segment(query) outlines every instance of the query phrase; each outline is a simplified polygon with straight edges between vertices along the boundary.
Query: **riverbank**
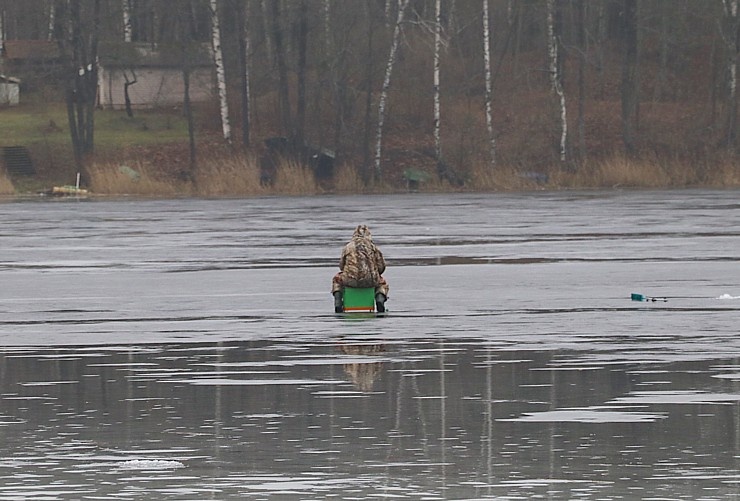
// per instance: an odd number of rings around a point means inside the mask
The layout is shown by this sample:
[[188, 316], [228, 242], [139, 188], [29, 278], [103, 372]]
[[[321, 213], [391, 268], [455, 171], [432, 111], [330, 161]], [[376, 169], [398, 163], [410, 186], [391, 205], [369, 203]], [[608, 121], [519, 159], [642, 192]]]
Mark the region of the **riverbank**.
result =
[[[411, 191], [426, 192], [487, 192], [510, 191], [631, 188], [637, 189], [716, 188], [740, 188], [740, 163], [730, 151], [706, 148], [700, 153], [645, 153], [628, 158], [620, 152], [618, 143], [610, 142], [613, 154], [606, 150], [585, 160], [564, 165], [551, 153], [546, 153], [541, 144], [532, 142], [529, 152], [512, 153], [502, 148], [499, 163], [491, 166], [483, 154], [470, 155], [471, 161], [454, 169], [459, 183], [438, 179], [436, 162], [423, 137], [416, 137], [416, 131], [393, 130], [385, 140], [381, 179], [373, 183], [365, 183], [358, 155], [346, 155], [334, 165], [332, 179], [317, 179], [310, 169], [291, 160], [279, 161], [272, 184], [262, 182], [260, 165], [266, 149], [263, 141], [257, 139], [249, 149], [225, 145], [213, 120], [206, 119], [213, 110], [201, 109], [199, 122], [212, 125], [197, 129], [196, 166], [191, 165], [185, 119], [177, 110], [138, 111], [133, 118], [120, 111], [96, 110], [96, 151], [88, 160], [83, 185], [94, 195], [127, 195], [163, 197], [197, 196], [201, 197], [339, 194], [379, 194]], [[66, 112], [60, 104], [28, 104], [20, 107], [0, 109], [0, 147], [21, 146], [27, 150], [33, 165], [33, 175], [14, 176], [0, 168], [0, 195], [27, 195], [47, 192], [54, 186], [74, 185], [77, 173], [66, 125]], [[274, 135], [274, 131], [262, 131], [261, 137]], [[516, 159], [520, 157], [537, 157], [538, 161]]]

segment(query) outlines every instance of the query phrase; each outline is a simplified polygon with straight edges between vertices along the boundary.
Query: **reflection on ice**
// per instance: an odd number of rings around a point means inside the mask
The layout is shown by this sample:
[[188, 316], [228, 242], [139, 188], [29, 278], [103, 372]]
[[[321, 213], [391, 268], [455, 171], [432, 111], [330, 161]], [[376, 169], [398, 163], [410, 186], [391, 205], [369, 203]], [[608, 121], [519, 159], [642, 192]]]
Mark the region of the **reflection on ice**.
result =
[[543, 422], [562, 422], [585, 423], [638, 423], [653, 422], [659, 419], [664, 419], [668, 416], [664, 414], [653, 414], [642, 412], [635, 412], [619, 410], [593, 409], [587, 408], [574, 408], [570, 409], [562, 409], [551, 411], [546, 411], [535, 413], [526, 413], [522, 416], [517, 418], [509, 418], [499, 419], [498, 421]]

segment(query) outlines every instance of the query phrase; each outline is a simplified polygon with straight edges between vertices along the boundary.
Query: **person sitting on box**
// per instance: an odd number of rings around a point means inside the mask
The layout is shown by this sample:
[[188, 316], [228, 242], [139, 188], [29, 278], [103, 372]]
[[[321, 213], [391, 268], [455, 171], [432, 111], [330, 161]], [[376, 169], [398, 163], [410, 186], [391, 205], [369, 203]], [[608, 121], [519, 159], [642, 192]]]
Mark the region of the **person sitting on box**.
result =
[[343, 287], [368, 288], [375, 288], [375, 296], [376, 308], [378, 312], [385, 312], [385, 303], [388, 296], [389, 286], [382, 274], [387, 267], [382, 252], [374, 243], [369, 228], [365, 225], [358, 225], [353, 234], [351, 239], [343, 248], [339, 264], [340, 272], [335, 275], [332, 280], [332, 293], [334, 297], [335, 312], [339, 313], [343, 312]]

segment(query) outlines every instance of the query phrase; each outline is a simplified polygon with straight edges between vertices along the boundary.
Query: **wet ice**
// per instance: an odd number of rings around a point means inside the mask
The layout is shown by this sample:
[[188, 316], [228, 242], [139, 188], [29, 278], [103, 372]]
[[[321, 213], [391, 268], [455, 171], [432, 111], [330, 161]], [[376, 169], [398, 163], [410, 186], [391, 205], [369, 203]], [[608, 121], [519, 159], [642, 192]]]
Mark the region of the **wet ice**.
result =
[[[94, 201], [83, 203], [32, 201], [0, 203], [4, 223], [0, 251], [0, 485], [0, 499], [153, 499], [306, 497], [441, 499], [502, 498], [720, 498], [740, 495], [737, 479], [740, 343], [736, 338], [740, 315], [737, 262], [740, 257], [737, 193], [730, 191], [684, 191], [282, 198], [240, 200]], [[328, 290], [341, 246], [359, 222], [368, 223], [388, 259], [391, 296], [387, 317], [333, 315]], [[630, 292], [669, 298], [666, 303], [632, 303]]]

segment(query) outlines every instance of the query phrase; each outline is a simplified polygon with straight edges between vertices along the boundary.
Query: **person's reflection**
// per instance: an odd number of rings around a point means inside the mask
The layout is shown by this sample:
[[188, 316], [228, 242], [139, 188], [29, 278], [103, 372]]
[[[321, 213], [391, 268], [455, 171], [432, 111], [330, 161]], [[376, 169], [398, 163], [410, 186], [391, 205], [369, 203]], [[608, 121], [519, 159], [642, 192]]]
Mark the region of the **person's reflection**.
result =
[[[371, 392], [375, 382], [382, 372], [383, 362], [360, 361], [344, 364], [343, 368], [345, 372], [350, 378], [353, 384], [362, 392]], [[346, 355], [352, 355], [375, 356], [386, 351], [384, 345], [380, 344], [340, 344], [337, 350]]]

